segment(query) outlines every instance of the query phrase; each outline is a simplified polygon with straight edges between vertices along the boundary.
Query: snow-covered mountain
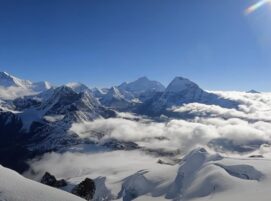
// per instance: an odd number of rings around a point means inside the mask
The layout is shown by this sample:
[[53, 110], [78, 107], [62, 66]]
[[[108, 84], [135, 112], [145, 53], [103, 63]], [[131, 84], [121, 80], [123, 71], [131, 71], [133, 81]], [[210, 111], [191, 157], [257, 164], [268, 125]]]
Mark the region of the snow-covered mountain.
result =
[[[11, 109], [7, 110], [6, 105], [1, 112], [0, 110], [0, 141], [4, 142], [7, 151], [14, 142], [18, 143], [23, 147], [35, 152], [45, 152], [45, 151], [58, 149], [83, 142], [75, 133], [69, 132], [69, 129], [73, 123], [79, 122], [90, 121], [99, 118], [107, 118], [116, 116], [115, 112], [102, 106], [92, 95], [90, 91], [86, 91], [81, 93], [77, 93], [71, 88], [64, 85], [59, 87], [50, 89], [40, 94], [18, 98], [9, 103]], [[5, 162], [10, 163], [8, 159], [5, 159]], [[4, 107], [4, 102], [0, 104]]]
[[109, 107], [121, 110], [126, 109], [130, 106], [131, 103], [130, 103], [129, 99], [125, 97], [120, 90], [116, 87], [111, 87], [107, 93], [101, 98], [100, 97], [100, 102], [104, 105], [108, 107]]
[[[93, 97], [93, 91], [84, 85], [79, 83], [71, 83], [55, 88], [51, 88], [47, 82], [39, 85], [49, 89], [37, 94], [22, 97], [9, 101], [1, 101], [1, 107], [6, 108], [0, 113], [5, 118], [7, 111], [16, 117], [9, 125], [21, 125], [20, 129], [17, 128], [17, 134], [28, 133], [27, 138], [28, 147], [37, 150], [39, 149], [44, 151], [62, 147], [68, 144], [74, 144], [81, 143], [83, 140], [78, 138], [75, 133], [67, 132], [73, 123], [78, 123], [88, 121], [92, 121], [98, 118], [107, 118], [116, 116], [116, 113], [109, 108], [124, 112], [134, 111], [142, 114], [149, 114], [150, 116], [163, 114], [169, 108], [187, 103], [196, 102], [208, 104], [215, 104], [227, 107], [234, 107], [236, 102], [221, 98], [217, 95], [204, 91], [196, 84], [186, 78], [177, 77], [170, 83], [166, 89], [158, 82], [148, 80], [145, 76], [133, 82], [124, 84], [118, 87], [112, 87], [106, 92], [100, 91], [101, 98]], [[29, 81], [23, 81], [7, 74], [3, 72], [3, 79], [10, 80], [10, 84], [22, 88], [33, 88], [36, 84]], [[4, 120], [0, 123], [2, 132], [7, 132], [7, 125]], [[145, 99], [139, 99], [144, 95]], [[16, 136], [16, 131], [13, 131], [14, 135]]]
[[[271, 95], [267, 93], [223, 92], [209, 92], [202, 89], [195, 83], [185, 78], [176, 77], [165, 89], [160, 83], [143, 78], [104, 90], [90, 89], [81, 83], [70, 83], [57, 87], [52, 87], [46, 82], [35, 83], [19, 79], [6, 73], [1, 73], [1, 94], [10, 94], [12, 88], [14, 97], [0, 99], [0, 163], [21, 172], [31, 167], [25, 174], [30, 178], [36, 179], [47, 170], [58, 177], [67, 180], [68, 186], [62, 189], [69, 192], [72, 188], [85, 178], [92, 178], [96, 186], [94, 200], [121, 200], [125, 201], [138, 200], [195, 200], [202, 201], [210, 199], [221, 200], [254, 200], [258, 198], [264, 201], [270, 200], [269, 186], [270, 182], [270, 154], [271, 135], [269, 131], [271, 121], [270, 116]], [[51, 194], [45, 199], [69, 200], [64, 191], [63, 197], [53, 197], [56, 190], [38, 185], [33, 188], [32, 182], [14, 173], [0, 166], [0, 175], [9, 175], [0, 181], [0, 200], [45, 200], [41, 197], [36, 198], [37, 192]], [[4, 180], [16, 182], [14, 184]], [[134, 112], [139, 114], [132, 114], [128, 112]]]
[[5, 87], [12, 87], [10, 86], [17, 87], [27, 88], [31, 87], [32, 83], [31, 81], [27, 80], [23, 80], [15, 77], [11, 75], [6, 72], [0, 72], [0, 86]]
[[37, 94], [41, 92], [45, 91], [51, 88], [52, 88], [52, 86], [49, 82], [45, 81], [39, 82], [34, 83], [28, 80], [24, 80], [11, 75], [5, 72], [0, 72], [0, 98], [5, 99], [12, 99], [28, 95]]
[[53, 87], [49, 82], [45, 81], [41, 81], [41, 82], [32, 83], [32, 87], [31, 88], [36, 92], [42, 92], [52, 88]]
[[256, 94], [260, 93], [260, 92], [253, 89], [250, 90], [246, 92], [248, 93], [252, 93]]
[[160, 83], [159, 82], [150, 80], [146, 77], [142, 77], [132, 82], [125, 82], [118, 86], [114, 86], [109, 89], [105, 92], [98, 90], [94, 90], [95, 97], [99, 98], [100, 102], [104, 105], [118, 110], [130, 110], [138, 105], [154, 96], [157, 92], [165, 91], [165, 87]]
[[136, 95], [139, 95], [146, 92], [157, 91], [155, 92], [160, 92], [165, 90], [165, 87], [159, 82], [150, 80], [146, 77], [142, 77], [132, 82], [125, 82], [118, 86], [119, 89], [127, 91], [132, 93]]
[[66, 83], [68, 84], [64, 85], [72, 89], [77, 93], [86, 92], [88, 91], [89, 92], [91, 91], [87, 86], [81, 83], [75, 82], [69, 82], [71, 83]]
[[237, 102], [220, 97], [217, 95], [203, 90], [195, 83], [185, 78], [181, 77], [175, 77], [170, 83], [167, 87], [163, 93], [157, 94], [150, 100], [141, 106], [140, 111], [142, 111], [151, 114], [157, 114], [159, 115], [170, 109], [175, 106], [179, 106], [188, 103], [194, 103], [194, 102], [214, 105], [218, 105], [223, 107], [230, 108], [236, 107], [238, 104]]
[[115, 116], [115, 112], [104, 107], [88, 92], [77, 93], [67, 86], [62, 86], [53, 90], [53, 92], [50, 97], [44, 100], [36, 107], [30, 107], [19, 114], [22, 120], [24, 127], [30, 129], [31, 136], [29, 139], [31, 149], [42, 150], [48, 150], [57, 148], [71, 144], [76, 144], [82, 141], [79, 138], [79, 142], [77, 136], [73, 133], [68, 132], [68, 130], [73, 123], [87, 121], [91, 121], [98, 118], [107, 118]]
[[153, 97], [156, 93], [162, 92], [166, 89], [165, 88], [160, 82], [150, 80], [146, 77], [142, 77], [132, 82], [125, 82], [118, 86], [118, 88], [125, 97], [125, 98], [129, 100], [133, 100], [133, 102], [144, 102], [149, 99]]
[[105, 95], [108, 91], [108, 89], [106, 92], [96, 87], [95, 87], [91, 89], [91, 91], [94, 97], [97, 97], [95, 98], [99, 99]]

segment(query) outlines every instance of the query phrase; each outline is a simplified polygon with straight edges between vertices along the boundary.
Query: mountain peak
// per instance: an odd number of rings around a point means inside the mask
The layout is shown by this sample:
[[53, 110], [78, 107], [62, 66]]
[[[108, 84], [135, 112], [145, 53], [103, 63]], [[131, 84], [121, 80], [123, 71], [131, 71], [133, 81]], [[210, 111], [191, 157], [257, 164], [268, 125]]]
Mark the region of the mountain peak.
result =
[[33, 83], [32, 89], [38, 92], [41, 92], [52, 88], [53, 87], [49, 82], [45, 81], [43, 81], [39, 82]]
[[0, 72], [0, 75], [8, 76], [12, 76], [10, 74], [4, 71], [2, 72]]
[[29, 88], [27, 87], [31, 86], [32, 82], [27, 80], [23, 80], [13, 76], [6, 72], [0, 72], [0, 86], [5, 87], [11, 87], [11, 86], [16, 87]]
[[258, 91], [253, 89], [246, 92], [249, 93], [255, 93], [253, 94], [261, 93]]
[[58, 93], [74, 93], [74, 92], [70, 87], [63, 85], [59, 87], [57, 87], [55, 91]]
[[79, 82], [69, 82], [71, 83], [66, 83], [68, 84], [64, 85], [70, 88], [76, 92], [76, 93], [87, 92], [85, 91], [90, 91], [90, 89], [85, 85]]
[[124, 90], [130, 92], [139, 94], [148, 91], [164, 91], [165, 89], [165, 87], [159, 82], [150, 80], [145, 76], [143, 76], [134, 81], [130, 82], [126, 82], [122, 83], [119, 87], [119, 89]]
[[0, 79], [12, 79], [13, 76], [6, 72], [0, 72]]
[[186, 78], [178, 76], [179, 77], [175, 77], [171, 82], [166, 89], [167, 92], [176, 92], [185, 90], [191, 88], [199, 88], [199, 86], [197, 84]]
[[151, 81], [145, 76], [141, 76], [143, 77], [138, 78], [136, 81]]
[[117, 87], [114, 86], [110, 88], [107, 94], [107, 95], [112, 96], [114, 96], [116, 98], [125, 98], [123, 96]]

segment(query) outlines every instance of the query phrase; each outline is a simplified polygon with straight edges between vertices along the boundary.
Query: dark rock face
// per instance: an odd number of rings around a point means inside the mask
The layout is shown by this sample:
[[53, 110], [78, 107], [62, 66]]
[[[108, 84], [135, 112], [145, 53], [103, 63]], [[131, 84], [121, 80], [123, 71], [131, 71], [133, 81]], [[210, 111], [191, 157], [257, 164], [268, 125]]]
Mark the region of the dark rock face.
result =
[[133, 142], [128, 142], [120, 141], [113, 139], [111, 140], [106, 142], [102, 144], [104, 146], [111, 149], [116, 150], [133, 150], [141, 148], [135, 143]]
[[92, 199], [95, 193], [96, 187], [94, 181], [92, 179], [86, 178], [86, 179], [76, 186], [74, 188], [72, 191], [72, 193], [85, 199], [89, 201], [90, 200]]
[[31, 97], [16, 98], [18, 99], [13, 100], [13, 103], [16, 109], [17, 110], [21, 111], [31, 107], [35, 107], [40, 106], [41, 102], [37, 100], [30, 96]]
[[250, 155], [249, 158], [264, 158], [264, 156], [259, 154], [260, 155]]
[[25, 148], [24, 145], [28, 137], [22, 130], [22, 122], [19, 117], [11, 112], [7, 112], [0, 109], [0, 164], [4, 166], [12, 169], [17, 171], [17, 172], [21, 173], [25, 171], [29, 168], [27, 163], [25, 161], [31, 158], [31, 157], [35, 154]]
[[60, 180], [56, 180], [56, 178], [52, 175], [50, 173], [46, 172], [42, 178], [41, 181], [41, 183], [46, 184], [46, 185], [58, 188], [63, 187], [67, 185], [67, 182], [66, 181], [62, 179]]

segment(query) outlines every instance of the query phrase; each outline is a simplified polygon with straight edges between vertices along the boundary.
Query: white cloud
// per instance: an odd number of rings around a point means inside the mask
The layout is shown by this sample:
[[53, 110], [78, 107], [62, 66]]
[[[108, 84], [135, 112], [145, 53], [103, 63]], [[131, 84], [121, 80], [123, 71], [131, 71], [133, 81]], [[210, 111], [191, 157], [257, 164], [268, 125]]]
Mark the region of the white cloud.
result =
[[0, 98], [3, 99], [9, 100], [20, 97], [29, 95], [33, 95], [35, 93], [32, 90], [20, 87], [12, 87], [14, 86], [9, 87], [5, 88], [7, 87], [1, 87], [0, 85]]
[[[118, 118], [100, 119], [90, 122], [77, 123], [73, 124], [70, 130], [76, 133], [83, 138], [87, 138], [101, 142], [110, 139], [116, 139], [120, 141], [130, 141], [135, 142], [141, 146], [150, 149], [163, 149], [167, 151], [180, 150], [182, 155], [186, 154], [190, 150], [198, 146], [206, 147], [210, 141], [217, 139], [224, 139], [232, 141], [234, 145], [247, 147], [252, 143], [258, 141], [271, 142], [271, 94], [252, 94], [233, 92], [218, 92], [220, 95], [233, 100], [238, 100], [241, 104], [238, 109], [228, 109], [217, 106], [194, 103], [188, 104], [175, 109], [176, 112], [188, 112], [194, 115], [194, 118], [188, 120], [180, 119], [172, 119], [165, 122], [154, 122], [144, 118], [124, 113], [120, 114]], [[102, 176], [106, 177], [106, 183], [107, 187], [117, 194], [120, 190], [124, 178], [135, 173], [140, 170], [149, 170], [148, 178], [155, 178], [155, 182], [165, 176], [167, 181], [173, 181], [176, 175], [177, 165], [173, 166], [158, 164], [155, 156], [147, 155], [138, 150], [134, 151], [113, 151], [96, 153], [96, 147], [92, 151], [59, 153], [51, 153], [45, 154], [42, 158], [30, 162], [32, 169], [38, 175], [32, 175], [32, 171], [25, 173], [30, 177], [36, 176], [37, 180], [46, 170], [60, 178], [67, 178], [72, 183], [77, 183], [81, 181], [86, 177], [95, 178]], [[241, 155], [230, 151], [225, 153], [228, 156], [233, 156], [240, 158], [255, 154], [263, 154], [270, 157], [270, 145], [263, 144], [250, 153]], [[167, 159], [159, 155], [159, 159]]]
[[[220, 93], [223, 97], [238, 100], [241, 104], [239, 109], [228, 109], [213, 105], [207, 105], [196, 103], [187, 104], [178, 108], [175, 108], [175, 112], [187, 112], [194, 114], [195, 118], [188, 120], [180, 120], [174, 119], [167, 122], [151, 122], [145, 119], [141, 119], [137, 121], [119, 118], [103, 119], [99, 119], [92, 122], [78, 123], [72, 125], [71, 131], [75, 132], [80, 136], [84, 138], [90, 138], [99, 141], [101, 141], [113, 138], [122, 141], [132, 141], [137, 143], [141, 146], [152, 149], [179, 150], [186, 152], [197, 146], [206, 146], [210, 140], [221, 138], [232, 140], [234, 144], [243, 145], [256, 141], [271, 142], [271, 94], [254, 94], [231, 92]], [[97, 133], [104, 134], [99, 138], [98, 140]]]

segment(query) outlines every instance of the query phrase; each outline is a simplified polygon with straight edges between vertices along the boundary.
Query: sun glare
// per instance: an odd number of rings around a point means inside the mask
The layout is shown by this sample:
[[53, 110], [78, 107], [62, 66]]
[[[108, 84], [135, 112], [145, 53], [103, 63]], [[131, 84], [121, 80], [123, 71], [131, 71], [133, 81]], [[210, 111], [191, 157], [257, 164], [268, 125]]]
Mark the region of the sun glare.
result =
[[252, 13], [261, 7], [268, 3], [271, 3], [271, 0], [262, 0], [252, 5], [246, 9], [245, 13], [248, 14]]

